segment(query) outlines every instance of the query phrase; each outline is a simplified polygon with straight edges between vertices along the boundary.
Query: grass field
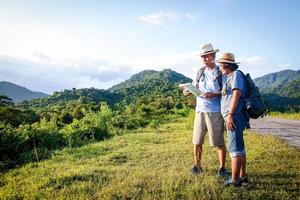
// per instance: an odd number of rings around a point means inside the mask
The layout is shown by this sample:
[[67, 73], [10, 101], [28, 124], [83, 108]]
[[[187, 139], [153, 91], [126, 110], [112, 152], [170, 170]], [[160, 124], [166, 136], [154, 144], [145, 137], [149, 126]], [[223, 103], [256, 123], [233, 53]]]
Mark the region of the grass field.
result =
[[296, 120], [300, 120], [300, 113], [285, 113], [275, 112], [272, 112], [268, 113], [268, 116], [279, 118], [288, 119]]
[[[248, 161], [248, 174], [252, 184], [246, 187], [238, 188], [224, 187], [216, 178], [218, 163], [215, 149], [209, 147], [207, 137], [204, 148], [203, 163], [205, 171], [203, 175], [196, 176], [189, 173], [193, 163], [193, 158], [191, 140], [191, 130], [187, 129], [186, 119], [181, 119], [163, 125], [157, 129], [143, 129], [131, 134], [115, 137], [109, 140], [77, 148], [67, 149], [55, 153], [51, 159], [36, 163], [28, 164], [18, 169], [12, 170], [0, 175], [0, 199], [7, 199], [299, 199], [300, 165], [300, 152], [269, 136], [261, 136], [249, 132], [245, 133]], [[229, 157], [227, 157], [227, 166], [229, 166]]]

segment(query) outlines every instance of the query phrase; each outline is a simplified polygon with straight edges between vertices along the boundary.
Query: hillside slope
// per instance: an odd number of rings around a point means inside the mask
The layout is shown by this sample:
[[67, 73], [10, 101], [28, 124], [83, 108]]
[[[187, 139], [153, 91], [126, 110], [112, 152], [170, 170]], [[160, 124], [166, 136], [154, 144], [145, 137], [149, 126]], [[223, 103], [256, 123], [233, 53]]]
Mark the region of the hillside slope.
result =
[[296, 70], [285, 70], [277, 72], [276, 72], [264, 75], [264, 76], [254, 79], [254, 81], [256, 85], [262, 92], [266, 92], [266, 90], [286, 85], [295, 80], [300, 80], [300, 70], [294, 71]]
[[[143, 129], [131, 134], [115, 137], [109, 140], [77, 148], [70, 148], [56, 153], [52, 159], [38, 163], [29, 164], [25, 166], [0, 175], [0, 196], [4, 199], [237, 199], [241, 198], [246, 199], [295, 199], [299, 198], [300, 162], [300, 152], [288, 147], [279, 141], [269, 136], [259, 136], [246, 131], [245, 135], [246, 146], [252, 148], [247, 149], [248, 173], [252, 184], [241, 189], [227, 188], [217, 181], [216, 175], [218, 163], [215, 148], [209, 148], [207, 137], [204, 146], [203, 165], [205, 170], [203, 175], [199, 176], [190, 175], [190, 168], [193, 163], [191, 137], [191, 130], [187, 130], [187, 126], [192, 120], [181, 119], [164, 125], [155, 130]], [[227, 166], [229, 166], [229, 160], [227, 156]], [[281, 159], [283, 154], [286, 159]]]
[[153, 80], [162, 81], [174, 84], [181, 83], [189, 82], [193, 81], [189, 78], [188, 78], [181, 74], [171, 70], [172, 69], [164, 69], [163, 71], [147, 70], [145, 70], [131, 76], [131, 78], [111, 87], [109, 90], [115, 92], [115, 91], [119, 91], [126, 88], [137, 87], [144, 84], [147, 80]]
[[9, 82], [1, 81], [0, 84], [0, 95], [4, 95], [10, 97], [14, 102], [18, 102], [26, 100], [32, 100], [32, 99], [48, 97], [50, 95], [40, 92], [38, 92], [32, 91], [24, 87]]

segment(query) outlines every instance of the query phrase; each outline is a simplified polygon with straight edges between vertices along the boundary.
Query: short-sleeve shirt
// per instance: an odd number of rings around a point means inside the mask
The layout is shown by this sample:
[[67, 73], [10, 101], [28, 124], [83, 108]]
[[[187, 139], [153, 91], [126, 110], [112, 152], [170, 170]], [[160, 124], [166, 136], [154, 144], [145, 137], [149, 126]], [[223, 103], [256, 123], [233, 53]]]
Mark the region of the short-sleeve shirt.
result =
[[241, 96], [239, 100], [237, 108], [235, 112], [235, 113], [244, 112], [244, 108], [245, 100], [244, 102], [245, 92], [245, 81], [242, 74], [238, 71], [237, 70], [233, 72], [228, 76], [224, 76], [223, 79], [223, 86], [221, 94], [221, 112], [224, 118], [228, 115], [230, 104], [230, 103], [232, 99], [232, 93], [234, 89], [237, 89], [241, 91]]
[[[199, 89], [201, 93], [212, 92], [217, 92], [221, 91], [221, 89], [219, 83], [217, 79], [218, 75], [218, 70], [219, 70], [217, 65], [216, 65], [211, 69], [206, 67], [199, 81]], [[195, 111], [198, 112], [220, 112], [221, 108], [220, 104], [221, 98], [221, 97], [206, 98], [202, 97], [197, 97], [196, 102], [196, 106]], [[196, 79], [198, 78], [196, 77], [192, 84], [196, 86], [197, 82]]]

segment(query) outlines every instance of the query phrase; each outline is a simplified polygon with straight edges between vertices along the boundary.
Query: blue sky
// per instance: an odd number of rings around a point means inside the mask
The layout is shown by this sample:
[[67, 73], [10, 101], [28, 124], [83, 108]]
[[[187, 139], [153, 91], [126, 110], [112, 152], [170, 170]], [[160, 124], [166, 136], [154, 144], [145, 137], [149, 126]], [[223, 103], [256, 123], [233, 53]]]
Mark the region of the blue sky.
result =
[[162, 70], [166, 67], [193, 78], [197, 69], [201, 66], [201, 60], [196, 56], [199, 52], [202, 44], [210, 42], [222, 52], [232, 52], [241, 63], [239, 68], [255, 77], [285, 69], [299, 69], [300, 35], [300, 1], [296, 0], [254, 0], [250, 1], [234, 0], [212, 0], [208, 1], [196, 0], [152, 0], [128, 1], [124, 0], [90, 1], [68, 0], [18, 1], [0, 1], [0, 81], [9, 81], [26, 87], [33, 90], [51, 93], [65, 89], [90, 87], [107, 88], [128, 78], [133, 74], [145, 69]]

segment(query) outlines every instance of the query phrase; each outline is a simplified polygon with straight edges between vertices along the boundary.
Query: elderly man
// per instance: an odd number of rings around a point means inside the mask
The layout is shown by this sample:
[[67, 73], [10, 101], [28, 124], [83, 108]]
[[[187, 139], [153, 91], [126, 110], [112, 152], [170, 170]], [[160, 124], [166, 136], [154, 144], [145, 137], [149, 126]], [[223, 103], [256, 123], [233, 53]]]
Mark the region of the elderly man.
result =
[[[224, 141], [224, 121], [222, 117], [220, 108], [222, 76], [218, 66], [214, 63], [216, 54], [219, 50], [214, 48], [210, 43], [202, 46], [201, 56], [204, 66], [198, 72], [195, 81], [192, 83], [201, 91], [202, 95], [198, 96], [196, 100], [195, 116], [193, 132], [194, 156], [195, 164], [191, 171], [195, 174], [199, 174], [203, 172], [203, 167], [201, 162], [202, 148], [204, 141], [206, 132], [208, 132], [210, 144], [211, 147], [215, 147], [218, 149], [219, 167], [217, 175], [221, 177], [227, 177], [227, 172], [225, 168], [226, 149]], [[188, 96], [192, 94], [187, 91], [183, 91], [184, 96]]]

